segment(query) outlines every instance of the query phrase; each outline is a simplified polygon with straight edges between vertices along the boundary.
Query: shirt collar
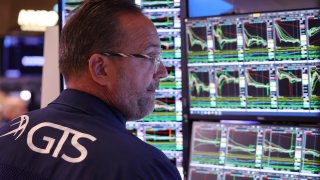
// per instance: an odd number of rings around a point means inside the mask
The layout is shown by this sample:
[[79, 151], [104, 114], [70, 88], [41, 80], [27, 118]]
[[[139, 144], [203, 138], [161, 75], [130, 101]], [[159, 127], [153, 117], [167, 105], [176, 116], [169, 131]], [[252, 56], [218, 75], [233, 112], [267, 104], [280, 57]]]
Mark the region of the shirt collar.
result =
[[117, 119], [119, 121], [115, 122], [109, 122], [111, 123], [115, 123], [120, 125], [125, 128], [125, 125], [126, 121], [121, 113], [119, 112], [97, 97], [93, 95], [77, 90], [71, 89], [67, 89], [62, 91], [58, 98], [48, 105], [53, 104], [62, 104], [73, 107], [93, 116], [94, 117], [101, 117], [105, 119], [108, 118], [108, 119], [113, 116], [112, 120], [113, 119]]

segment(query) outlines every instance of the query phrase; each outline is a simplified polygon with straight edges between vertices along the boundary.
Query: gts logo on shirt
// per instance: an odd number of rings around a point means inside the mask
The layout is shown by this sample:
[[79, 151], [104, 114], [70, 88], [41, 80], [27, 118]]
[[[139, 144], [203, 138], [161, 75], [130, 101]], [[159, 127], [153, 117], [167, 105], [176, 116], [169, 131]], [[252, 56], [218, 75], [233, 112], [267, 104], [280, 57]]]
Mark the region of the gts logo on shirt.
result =
[[[71, 141], [71, 145], [80, 152], [80, 156], [76, 157], [71, 157], [65, 154], [61, 154], [61, 158], [68, 162], [73, 163], [78, 163], [84, 160], [87, 156], [88, 152], [86, 148], [78, 142], [79, 139], [84, 138], [91, 140], [92, 142], [97, 141], [95, 137], [89, 134], [83, 133], [70, 128], [53, 123], [49, 122], [43, 122], [38, 124], [30, 129], [27, 136], [27, 144], [30, 149], [35, 152], [43, 154], [49, 154], [55, 143], [57, 139], [50, 137], [44, 135], [42, 139], [47, 143], [45, 148], [38, 147], [34, 144], [33, 140], [34, 134], [40, 129], [45, 128], [52, 128], [57, 129], [63, 132], [63, 133], [58, 142], [51, 156], [57, 158], [63, 146], [66, 142], [67, 138], [71, 135], [72, 136]], [[11, 130], [11, 131], [0, 136], [0, 138], [12, 134], [14, 136], [19, 135], [14, 139], [17, 140], [25, 130], [29, 122], [29, 116], [25, 115], [21, 115], [19, 121], [10, 126], [20, 125], [15, 129]]]

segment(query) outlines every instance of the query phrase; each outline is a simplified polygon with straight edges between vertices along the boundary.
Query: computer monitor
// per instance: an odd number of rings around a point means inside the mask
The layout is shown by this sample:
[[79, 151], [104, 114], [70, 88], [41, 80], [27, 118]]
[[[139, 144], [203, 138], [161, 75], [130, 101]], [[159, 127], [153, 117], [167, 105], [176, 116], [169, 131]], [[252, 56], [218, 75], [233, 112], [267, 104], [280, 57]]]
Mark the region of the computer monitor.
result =
[[43, 51], [44, 43], [44, 35], [8, 35], [3, 38], [2, 44], [2, 48], [1, 65], [0, 64], [2, 75], [9, 78], [13, 77], [16, 78], [22, 76], [28, 76], [32, 75], [41, 76], [42, 72], [42, 68], [44, 63]]
[[248, 121], [244, 124], [205, 122], [196, 121], [192, 125], [192, 133], [190, 147], [190, 152], [188, 180], [222, 179], [220, 180], [238, 179], [320, 179], [320, 126], [291, 126], [269, 125], [261, 125]]
[[266, 120], [300, 119], [304, 117], [303, 121], [317, 121], [320, 116], [320, 37], [320, 9], [310, 9], [308, 10], [301, 10], [261, 13], [188, 19], [185, 24], [186, 34], [186, 49], [188, 76], [188, 82], [184, 83], [188, 87], [189, 113], [191, 118], [236, 118]]
[[158, 1], [148, 0], [135, 0], [135, 3], [141, 7], [145, 16], [147, 16], [153, 23], [157, 30], [161, 45], [162, 51], [162, 63], [166, 68], [168, 72], [168, 76], [160, 80], [159, 88], [156, 92], [155, 107], [153, 112], [149, 115], [137, 122], [127, 122], [127, 129], [137, 129], [137, 136], [141, 139], [159, 149], [176, 165], [182, 177], [184, 172], [182, 165], [183, 158], [182, 151], [183, 147], [182, 124], [182, 81], [181, 58], [181, 23], [180, 19], [181, 11], [181, 5], [180, 0], [162, 0]]
[[175, 164], [182, 176], [183, 174], [183, 169], [182, 162], [183, 156], [182, 152], [183, 148], [183, 144], [182, 123], [180, 122], [135, 122], [131, 121], [126, 123], [126, 127], [130, 132], [142, 140], [164, 152], [167, 157], [171, 160], [171, 162]]

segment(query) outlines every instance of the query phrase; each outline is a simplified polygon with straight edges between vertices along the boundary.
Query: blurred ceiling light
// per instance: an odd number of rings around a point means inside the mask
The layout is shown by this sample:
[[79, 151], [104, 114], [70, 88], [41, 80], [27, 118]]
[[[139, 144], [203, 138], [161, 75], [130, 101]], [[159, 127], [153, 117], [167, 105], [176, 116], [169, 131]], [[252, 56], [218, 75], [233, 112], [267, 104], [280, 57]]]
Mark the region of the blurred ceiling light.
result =
[[28, 90], [22, 90], [20, 93], [20, 98], [25, 101], [29, 101], [31, 98], [31, 92]]
[[57, 13], [58, 12], [53, 11], [37, 10], [27, 10], [21, 9], [18, 16], [18, 23], [23, 31], [45, 31], [46, 27], [53, 26], [54, 26], [57, 24], [59, 17]]

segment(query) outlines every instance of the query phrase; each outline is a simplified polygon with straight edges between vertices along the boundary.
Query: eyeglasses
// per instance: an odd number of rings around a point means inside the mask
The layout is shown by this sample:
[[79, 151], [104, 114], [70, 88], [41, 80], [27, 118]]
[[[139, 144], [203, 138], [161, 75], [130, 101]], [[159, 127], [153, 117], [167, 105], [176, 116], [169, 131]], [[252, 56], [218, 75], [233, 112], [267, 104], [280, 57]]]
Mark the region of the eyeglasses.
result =
[[155, 72], [157, 72], [161, 63], [162, 63], [162, 57], [161, 52], [159, 55], [155, 56], [151, 56], [143, 54], [136, 54], [126, 53], [110, 52], [106, 52], [102, 53], [103, 55], [107, 56], [111, 56], [128, 57], [141, 58], [151, 60], [153, 63], [154, 61], [154, 68]]

